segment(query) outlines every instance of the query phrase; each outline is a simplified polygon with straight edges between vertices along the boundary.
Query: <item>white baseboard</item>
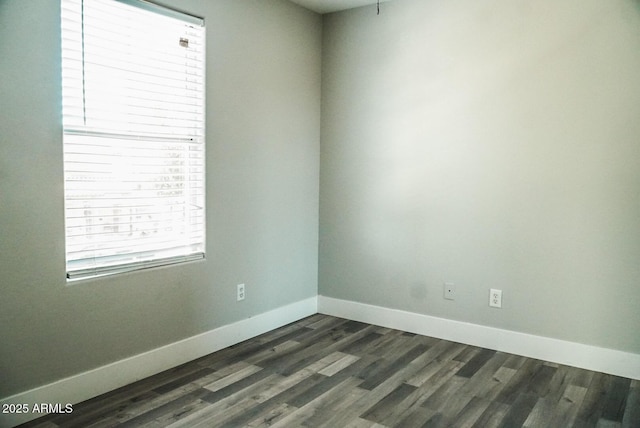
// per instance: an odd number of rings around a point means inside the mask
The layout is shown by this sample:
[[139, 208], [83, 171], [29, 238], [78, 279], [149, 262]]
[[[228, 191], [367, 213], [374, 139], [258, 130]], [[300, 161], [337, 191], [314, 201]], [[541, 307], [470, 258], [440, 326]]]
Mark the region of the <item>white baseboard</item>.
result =
[[[318, 296], [298, 302], [243, 320], [125, 359], [5, 398], [0, 399], [0, 408], [7, 404], [27, 404], [29, 408], [38, 403], [74, 404], [96, 396], [251, 338], [318, 312], [349, 319], [519, 355], [640, 380], [640, 355], [626, 352], [473, 324], [322, 296]], [[31, 413], [23, 414], [0, 414], [0, 428], [12, 427], [44, 415]]]
[[[5, 404], [26, 404], [30, 410], [37, 403], [61, 403], [63, 408], [66, 403], [75, 404], [155, 374], [230, 346], [311, 315], [317, 313], [317, 298], [313, 297], [254, 316], [192, 337], [85, 372], [5, 398], [0, 399], [0, 413]], [[12, 427], [44, 415], [30, 412], [25, 414], [0, 414], [0, 427]]]
[[640, 380], [640, 355], [621, 351], [539, 336], [457, 321], [350, 301], [318, 296], [318, 309], [320, 313], [438, 338], [556, 363], [615, 375]]

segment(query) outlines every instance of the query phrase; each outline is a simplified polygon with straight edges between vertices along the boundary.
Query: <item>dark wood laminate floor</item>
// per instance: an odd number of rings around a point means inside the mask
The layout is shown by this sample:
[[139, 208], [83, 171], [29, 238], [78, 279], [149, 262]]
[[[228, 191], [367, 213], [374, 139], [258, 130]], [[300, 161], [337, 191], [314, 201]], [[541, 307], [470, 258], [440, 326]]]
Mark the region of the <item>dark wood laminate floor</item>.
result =
[[73, 414], [47, 416], [22, 426], [27, 427], [238, 427], [457, 427], [640, 427], [640, 381], [593, 372], [318, 314], [215, 353], [74, 406]]

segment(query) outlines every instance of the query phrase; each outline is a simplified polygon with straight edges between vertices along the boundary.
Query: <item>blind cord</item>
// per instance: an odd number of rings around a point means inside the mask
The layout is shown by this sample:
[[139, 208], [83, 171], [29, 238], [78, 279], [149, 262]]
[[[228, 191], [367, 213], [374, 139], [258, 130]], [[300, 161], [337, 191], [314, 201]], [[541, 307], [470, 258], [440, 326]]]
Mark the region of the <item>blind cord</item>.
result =
[[81, 2], [81, 32], [82, 54], [82, 102], [83, 116], [83, 120], [85, 127], [87, 124], [86, 99], [86, 78], [85, 55], [85, 4], [83, 0]]

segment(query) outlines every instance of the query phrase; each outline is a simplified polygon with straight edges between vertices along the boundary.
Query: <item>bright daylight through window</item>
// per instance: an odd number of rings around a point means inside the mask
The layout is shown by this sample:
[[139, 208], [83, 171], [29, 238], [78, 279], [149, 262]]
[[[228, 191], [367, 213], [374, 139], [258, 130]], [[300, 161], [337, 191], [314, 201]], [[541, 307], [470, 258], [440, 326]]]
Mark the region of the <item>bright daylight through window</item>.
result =
[[202, 19], [140, 0], [61, 0], [66, 257], [67, 278], [74, 279], [108, 274], [204, 258], [205, 237], [204, 146], [204, 23]]

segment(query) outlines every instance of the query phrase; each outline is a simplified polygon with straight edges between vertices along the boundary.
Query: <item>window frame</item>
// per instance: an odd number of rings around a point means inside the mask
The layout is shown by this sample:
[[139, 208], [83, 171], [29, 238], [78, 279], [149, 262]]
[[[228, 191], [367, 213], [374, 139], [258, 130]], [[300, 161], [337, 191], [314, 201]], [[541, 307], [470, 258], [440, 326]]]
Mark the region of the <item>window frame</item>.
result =
[[[200, 38], [199, 65], [200, 78], [199, 109], [194, 117], [199, 116], [198, 135], [184, 138], [169, 136], [164, 143], [163, 135], [118, 129], [94, 129], [89, 126], [68, 125], [69, 121], [65, 103], [71, 90], [65, 88], [65, 65], [69, 67], [70, 61], [65, 62], [65, 39], [70, 34], [65, 32], [64, 11], [61, 11], [63, 45], [62, 49], [63, 89], [63, 134], [65, 182], [64, 198], [65, 212], [65, 265], [67, 281], [74, 281], [200, 260], [205, 259], [206, 231], [206, 152], [205, 141], [206, 131], [205, 122], [206, 66], [205, 49], [206, 35], [203, 18], [144, 0], [104, 0], [106, 4], [119, 3], [139, 11], [180, 21], [191, 26], [199, 26], [202, 34]], [[197, 146], [197, 153], [187, 151], [184, 160], [186, 166], [182, 180], [191, 183], [194, 177], [198, 189], [193, 192], [181, 191], [183, 208], [185, 217], [182, 223], [183, 232], [173, 232], [178, 249], [176, 254], [171, 254], [172, 249], [152, 247], [139, 251], [130, 251], [121, 256], [114, 254], [75, 259], [71, 257], [70, 206], [71, 195], [68, 172], [70, 163], [68, 151], [70, 139], [102, 139], [106, 145], [114, 145], [107, 140], [145, 141], [169, 145], [182, 144], [189, 148]], [[85, 43], [84, 0], [61, 0], [61, 9], [79, 3], [82, 10], [82, 23], [72, 25], [81, 26], [82, 44], [82, 92], [86, 91], [84, 75], [86, 71], [84, 61]], [[201, 234], [201, 239], [196, 233], [191, 234], [194, 219], [192, 215], [196, 215], [198, 223], [196, 228]], [[176, 237], [184, 235], [185, 244]], [[86, 109], [85, 100], [83, 94], [82, 106]], [[153, 198], [161, 201], [163, 197], [157, 196]], [[181, 37], [180, 45], [185, 47]], [[189, 76], [185, 73], [185, 82]]]

